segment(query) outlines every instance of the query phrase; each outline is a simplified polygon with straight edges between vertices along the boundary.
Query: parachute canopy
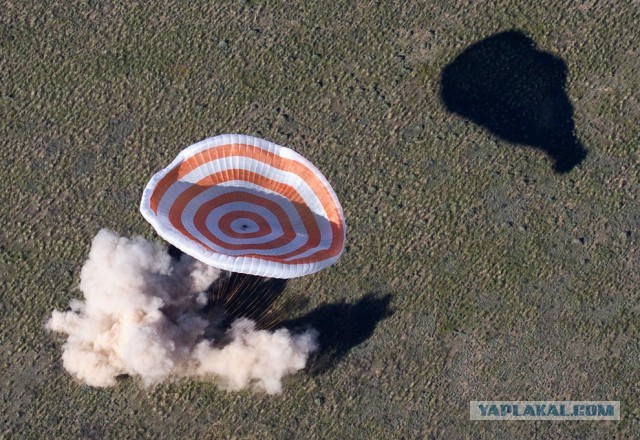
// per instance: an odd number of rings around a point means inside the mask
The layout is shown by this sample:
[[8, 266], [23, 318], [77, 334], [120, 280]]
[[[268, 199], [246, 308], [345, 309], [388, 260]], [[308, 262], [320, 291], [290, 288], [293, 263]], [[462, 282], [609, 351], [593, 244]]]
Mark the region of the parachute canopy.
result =
[[327, 180], [313, 164], [292, 150], [255, 137], [243, 135], [220, 135], [200, 142], [183, 150], [169, 166], [153, 176], [144, 191], [140, 208], [143, 215], [163, 238], [184, 252], [205, 263], [225, 270], [275, 278], [294, 278], [315, 272], [336, 262], [343, 252], [346, 230], [343, 211], [336, 195]]

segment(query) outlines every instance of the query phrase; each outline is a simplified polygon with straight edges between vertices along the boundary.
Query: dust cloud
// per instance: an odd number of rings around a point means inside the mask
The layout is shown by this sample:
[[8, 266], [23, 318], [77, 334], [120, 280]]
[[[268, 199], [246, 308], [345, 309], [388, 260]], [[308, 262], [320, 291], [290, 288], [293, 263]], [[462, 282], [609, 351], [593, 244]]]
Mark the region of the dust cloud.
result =
[[103, 228], [94, 238], [88, 258], [81, 270], [79, 288], [85, 300], [71, 300], [69, 311], [54, 311], [46, 326], [50, 330], [67, 334], [68, 338], [63, 347], [62, 361], [66, 370], [81, 382], [96, 387], [108, 387], [116, 384], [116, 378], [121, 375], [138, 376], [147, 387], [175, 377], [189, 377], [215, 381], [228, 390], [239, 390], [247, 387], [273, 394], [282, 392], [282, 378], [304, 368], [310, 354], [317, 349], [317, 332], [311, 329], [295, 334], [284, 328], [273, 331], [257, 329], [255, 321], [242, 317], [225, 326], [225, 311], [211, 303], [207, 290], [222, 274], [220, 270], [204, 264], [184, 254], [179, 260], [171, 258], [164, 247], [141, 238], [127, 239]]

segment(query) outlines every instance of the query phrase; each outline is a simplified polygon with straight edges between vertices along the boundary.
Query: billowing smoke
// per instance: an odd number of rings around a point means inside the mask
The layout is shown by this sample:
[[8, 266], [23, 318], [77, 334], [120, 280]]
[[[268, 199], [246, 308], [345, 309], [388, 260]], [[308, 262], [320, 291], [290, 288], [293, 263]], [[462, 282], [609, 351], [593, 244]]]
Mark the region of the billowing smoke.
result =
[[273, 394], [281, 392], [283, 376], [303, 369], [309, 356], [317, 347], [317, 334], [313, 329], [294, 335], [284, 328], [275, 331], [257, 330], [255, 321], [245, 318], [236, 319], [227, 329], [223, 324], [225, 319], [224, 310], [211, 306], [206, 290], [221, 276], [220, 271], [183, 254], [179, 260], [173, 259], [161, 245], [149, 242], [140, 237], [132, 239], [123, 238], [108, 230], [101, 230], [94, 238], [88, 259], [82, 268], [79, 286], [85, 297], [84, 301], [72, 299], [69, 312], [54, 311], [47, 325], [47, 329], [68, 334], [68, 338], [63, 347], [63, 365], [74, 377], [91, 386], [100, 387], [114, 386], [119, 375], [139, 376], [146, 385], [153, 385], [172, 377], [195, 377], [215, 380], [228, 391], [251, 387]]

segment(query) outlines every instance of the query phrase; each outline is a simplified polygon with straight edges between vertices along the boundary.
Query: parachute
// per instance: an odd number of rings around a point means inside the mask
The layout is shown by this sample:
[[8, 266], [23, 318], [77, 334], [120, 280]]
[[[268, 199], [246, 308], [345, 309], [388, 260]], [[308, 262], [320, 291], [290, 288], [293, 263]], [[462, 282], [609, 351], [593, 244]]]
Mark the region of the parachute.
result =
[[224, 270], [274, 278], [293, 278], [316, 272], [336, 262], [343, 252], [346, 232], [343, 210], [336, 195], [328, 181], [314, 165], [293, 150], [262, 139], [244, 135], [220, 135], [202, 141], [183, 150], [170, 165], [152, 177], [144, 191], [140, 207], [141, 213], [163, 238], [184, 252], [207, 264]]

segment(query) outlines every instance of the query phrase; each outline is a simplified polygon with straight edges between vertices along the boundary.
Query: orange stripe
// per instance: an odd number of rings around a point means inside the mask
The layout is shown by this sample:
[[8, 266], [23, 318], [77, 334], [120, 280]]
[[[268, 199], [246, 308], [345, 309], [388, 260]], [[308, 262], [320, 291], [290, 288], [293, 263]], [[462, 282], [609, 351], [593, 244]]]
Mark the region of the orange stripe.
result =
[[281, 170], [291, 172], [297, 175], [308, 184], [321, 202], [331, 222], [341, 223], [341, 219], [330, 194], [323, 183], [314, 172], [300, 162], [290, 159], [286, 159], [250, 144], [227, 144], [208, 149], [189, 157], [174, 168], [158, 182], [150, 199], [150, 208], [157, 214], [159, 202], [172, 184], [203, 164], [215, 160], [234, 156], [251, 158]]
[[[270, 234], [272, 231], [271, 225], [260, 215], [254, 212], [239, 210], [237, 211], [230, 212], [221, 216], [218, 222], [218, 228], [228, 236], [233, 238], [248, 239], [259, 238]], [[258, 227], [258, 231], [245, 233], [233, 231], [231, 224], [238, 219], [248, 219], [255, 223]]]
[[[251, 182], [274, 192], [276, 188], [281, 187], [287, 192], [292, 194], [289, 198], [302, 220], [307, 232], [307, 242], [294, 251], [274, 257], [255, 254], [242, 255], [282, 262], [286, 264], [298, 264], [300, 260], [308, 261], [300, 258], [297, 262], [285, 262], [280, 260], [292, 257], [313, 248], [317, 247], [320, 242], [321, 236], [315, 217], [298, 192], [291, 186], [265, 177], [256, 173], [244, 170], [227, 170], [225, 171], [210, 175], [183, 191], [175, 200], [169, 211], [169, 220], [174, 227], [189, 239], [213, 251], [219, 252], [211, 248], [188, 232], [181, 220], [182, 214], [186, 206], [192, 199], [211, 187], [224, 182], [237, 179], [233, 172], [242, 171], [246, 181]], [[334, 240], [330, 249], [316, 253], [333, 251], [336, 256], [341, 248], [337, 247], [338, 243]], [[204, 234], [205, 226], [200, 232]], [[254, 250], [258, 247], [254, 245]]]
[[[341, 251], [344, 240], [344, 227], [338, 210], [329, 192], [323, 183], [312, 170], [299, 162], [290, 159], [286, 159], [255, 146], [244, 144], [227, 144], [205, 150], [190, 157], [169, 171], [156, 185], [150, 199], [150, 208], [157, 214], [158, 206], [160, 201], [172, 184], [180, 179], [203, 163], [222, 158], [233, 156], [247, 157], [264, 162], [275, 168], [295, 173], [309, 185], [322, 204], [330, 222], [333, 238], [330, 249], [319, 251], [315, 255], [330, 258], [336, 255]], [[224, 181], [232, 180], [231, 175], [241, 174], [240, 178], [244, 180], [253, 173], [243, 170], [227, 170], [217, 175], [225, 174], [226, 180], [220, 180], [220, 177], [213, 179], [209, 177], [203, 179], [197, 184], [206, 183], [212, 185]], [[289, 185], [277, 182], [273, 189], [286, 197], [295, 194], [300, 198], [296, 190]], [[299, 260], [308, 261], [318, 261], [309, 257]], [[300, 263], [292, 261], [282, 263], [291, 264]], [[190, 233], [185, 236], [194, 240]], [[198, 194], [203, 191], [197, 191]], [[266, 257], [256, 256], [260, 258]]]
[[[200, 233], [212, 242], [221, 247], [233, 250], [243, 250], [270, 249], [280, 247], [287, 244], [295, 239], [296, 235], [287, 215], [281, 207], [276, 203], [270, 200], [256, 196], [251, 197], [248, 193], [238, 191], [227, 193], [214, 199], [208, 201], [199, 208], [194, 219], [194, 224]], [[217, 207], [229, 203], [237, 202], [239, 201], [261, 205], [270, 210], [279, 221], [283, 230], [283, 234], [279, 237], [271, 241], [260, 244], [256, 244], [234, 245], [225, 242], [214, 236], [206, 226], [206, 218], [211, 211]]]

